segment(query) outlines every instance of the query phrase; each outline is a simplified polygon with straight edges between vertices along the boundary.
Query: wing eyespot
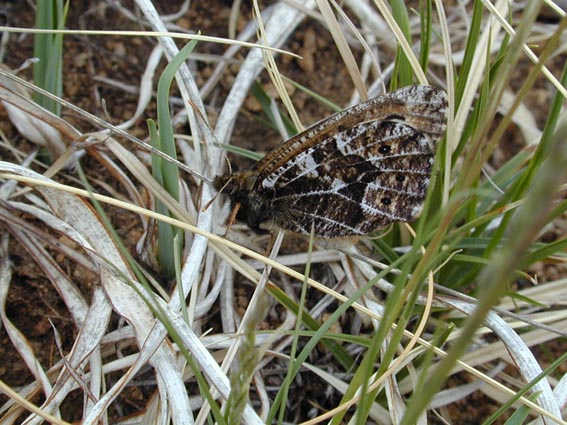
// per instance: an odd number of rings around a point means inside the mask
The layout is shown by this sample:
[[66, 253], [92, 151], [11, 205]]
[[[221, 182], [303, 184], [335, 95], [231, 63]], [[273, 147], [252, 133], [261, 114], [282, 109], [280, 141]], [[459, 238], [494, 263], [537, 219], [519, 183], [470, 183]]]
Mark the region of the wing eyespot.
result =
[[406, 121], [406, 119], [404, 116], [395, 114], [391, 114], [384, 118], [384, 121]]
[[382, 204], [383, 204], [388, 206], [392, 204], [392, 202], [391, 198], [385, 197], [381, 199]]
[[400, 182], [404, 182], [406, 180], [406, 176], [401, 174], [397, 174], [399, 175], [396, 175], [395, 180], [396, 178], [396, 181]]
[[381, 145], [378, 150], [381, 154], [385, 155], [389, 153], [390, 153], [391, 149], [392, 148], [388, 145]]

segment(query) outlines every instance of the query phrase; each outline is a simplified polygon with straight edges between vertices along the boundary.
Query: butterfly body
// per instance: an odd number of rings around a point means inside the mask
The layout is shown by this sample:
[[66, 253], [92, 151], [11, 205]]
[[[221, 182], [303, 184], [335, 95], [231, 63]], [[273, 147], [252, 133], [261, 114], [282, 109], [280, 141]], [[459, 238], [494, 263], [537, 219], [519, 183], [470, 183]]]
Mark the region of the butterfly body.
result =
[[366, 235], [393, 222], [410, 221], [416, 217], [423, 204], [433, 164], [435, 143], [445, 131], [447, 100], [443, 91], [430, 86], [409, 86], [349, 108], [325, 119], [279, 145], [247, 172], [227, 174], [216, 178], [215, 187], [230, 197], [233, 204], [240, 203], [238, 218], [255, 231], [270, 230], [275, 227], [301, 234], [309, 234], [313, 225], [315, 237], [324, 238], [340, 238]]

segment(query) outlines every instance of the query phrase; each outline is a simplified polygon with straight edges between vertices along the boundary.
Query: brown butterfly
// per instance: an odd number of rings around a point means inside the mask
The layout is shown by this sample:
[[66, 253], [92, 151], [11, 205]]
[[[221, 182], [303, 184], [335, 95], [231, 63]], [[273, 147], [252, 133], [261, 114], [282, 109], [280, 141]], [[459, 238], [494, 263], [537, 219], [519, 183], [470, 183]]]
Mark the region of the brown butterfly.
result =
[[275, 227], [309, 236], [313, 225], [315, 236], [321, 238], [336, 238], [366, 235], [391, 223], [411, 221], [418, 215], [423, 205], [434, 159], [435, 144], [446, 130], [447, 99], [444, 91], [428, 85], [409, 86], [351, 107], [319, 122], [281, 144], [259, 161], [250, 171], [218, 176], [214, 181], [215, 188], [228, 195], [234, 205], [239, 204], [237, 219], [244, 222], [255, 231], [270, 230]]

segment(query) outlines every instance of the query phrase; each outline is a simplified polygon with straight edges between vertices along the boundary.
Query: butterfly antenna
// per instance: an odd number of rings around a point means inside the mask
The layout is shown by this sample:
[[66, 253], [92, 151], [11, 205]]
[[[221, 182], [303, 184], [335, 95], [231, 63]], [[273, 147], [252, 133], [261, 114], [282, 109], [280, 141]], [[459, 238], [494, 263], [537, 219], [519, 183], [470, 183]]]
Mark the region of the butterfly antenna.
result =
[[[200, 110], [199, 110], [194, 102], [188, 99], [188, 103], [196, 114], [201, 120], [208, 130], [218, 146], [221, 148], [224, 144], [219, 141], [214, 133], [214, 132]], [[232, 176], [233, 169], [232, 171], [231, 163], [225, 155], [225, 159], [230, 173]], [[209, 181], [212, 183], [214, 181]], [[223, 188], [227, 185], [225, 184]]]
[[205, 205], [202, 209], [201, 212], [205, 212], [210, 206], [217, 198], [219, 194], [221, 194], [230, 182], [231, 182], [232, 178], [231, 176], [231, 178], [227, 180], [227, 181], [217, 192]]
[[205, 118], [201, 111], [192, 100], [188, 100], [188, 103], [191, 107], [195, 113], [201, 120], [218, 146], [222, 146], [222, 143], [220, 143], [211, 127], [208, 122]]
[[225, 156], [225, 159], [227, 163], [227, 165], [230, 175], [234, 174], [233, 173], [232, 167], [230, 162], [228, 158], [228, 157]]
[[[225, 232], [223, 236], [226, 236], [231, 227], [234, 223], [236, 219], [236, 216], [240, 208], [241, 204], [240, 202], [236, 202], [231, 212], [227, 225]], [[217, 192], [205, 205], [202, 209], [202, 212], [206, 211], [217, 198], [219, 194], [221, 194], [232, 180], [234, 177], [230, 177], [226, 182]]]
[[217, 192], [205, 205], [201, 210], [201, 212], [205, 212], [217, 198], [220, 193], [221, 192]]
[[201, 111], [193, 101], [189, 99], [188, 103], [191, 107], [195, 113], [198, 116], [208, 129], [211, 134], [214, 138], [214, 133]]
[[[209, 131], [211, 136], [213, 137], [218, 146], [223, 146], [216, 137], [212, 129], [200, 110], [193, 101], [189, 100], [188, 102], [191, 107], [197, 116], [198, 116]], [[205, 212], [225, 189], [232, 179], [231, 176], [217, 192], [204, 206], [200, 211]], [[225, 237], [228, 232], [230, 228], [230, 226], [234, 223], [236, 215], [240, 206], [240, 203], [237, 203], [234, 208], [231, 214], [229, 223], [225, 232]], [[226, 156], [225, 157], [230, 175], [232, 175], [232, 168], [230, 162]], [[212, 182], [214, 183], [214, 179]]]

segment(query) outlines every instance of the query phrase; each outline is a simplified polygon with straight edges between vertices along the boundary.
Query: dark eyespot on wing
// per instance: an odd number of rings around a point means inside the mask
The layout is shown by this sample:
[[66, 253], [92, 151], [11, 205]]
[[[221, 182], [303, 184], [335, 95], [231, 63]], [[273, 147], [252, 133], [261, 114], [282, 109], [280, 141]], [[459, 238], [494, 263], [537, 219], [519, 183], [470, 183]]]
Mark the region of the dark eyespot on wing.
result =
[[387, 116], [384, 119], [384, 121], [405, 121], [405, 117], [401, 116], [403, 115], [392, 114]]

